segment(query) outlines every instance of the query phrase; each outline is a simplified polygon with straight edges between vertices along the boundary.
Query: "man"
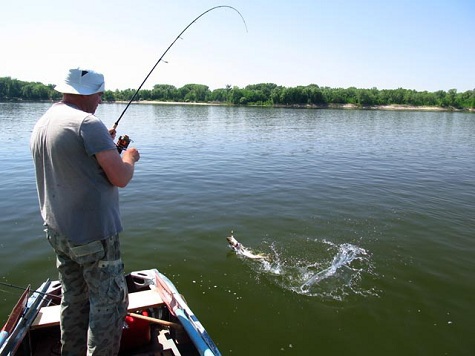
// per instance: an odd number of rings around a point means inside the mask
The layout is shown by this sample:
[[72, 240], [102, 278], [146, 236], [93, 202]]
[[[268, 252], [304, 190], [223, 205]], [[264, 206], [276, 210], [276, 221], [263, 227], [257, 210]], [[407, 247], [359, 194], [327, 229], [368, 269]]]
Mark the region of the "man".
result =
[[118, 187], [125, 187], [132, 179], [135, 163], [141, 158], [136, 148], [129, 148], [120, 155], [114, 142], [115, 130], [109, 130], [94, 114], [101, 100], [104, 89], [104, 76], [88, 69], [70, 69], [64, 82], [54, 88], [63, 94], [62, 101], [53, 105], [40, 119], [34, 127], [30, 144], [36, 171], [37, 188], [41, 213], [46, 227], [46, 235], [57, 256], [57, 266], [63, 290], [60, 321], [61, 331], [62, 355], [114, 355], [119, 351], [123, 322], [128, 303], [118, 236], [122, 229], [119, 210]]

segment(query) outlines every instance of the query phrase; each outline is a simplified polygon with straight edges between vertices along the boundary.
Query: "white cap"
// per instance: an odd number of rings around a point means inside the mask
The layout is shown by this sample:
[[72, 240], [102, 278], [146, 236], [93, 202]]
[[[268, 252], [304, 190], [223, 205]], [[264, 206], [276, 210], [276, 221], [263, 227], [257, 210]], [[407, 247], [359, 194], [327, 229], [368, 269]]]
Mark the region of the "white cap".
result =
[[55, 86], [55, 90], [62, 93], [75, 94], [86, 95], [90, 95], [101, 92], [104, 92], [105, 88], [104, 76], [101, 74], [91, 70], [76, 68], [78, 69], [70, 69], [67, 76], [63, 82]]

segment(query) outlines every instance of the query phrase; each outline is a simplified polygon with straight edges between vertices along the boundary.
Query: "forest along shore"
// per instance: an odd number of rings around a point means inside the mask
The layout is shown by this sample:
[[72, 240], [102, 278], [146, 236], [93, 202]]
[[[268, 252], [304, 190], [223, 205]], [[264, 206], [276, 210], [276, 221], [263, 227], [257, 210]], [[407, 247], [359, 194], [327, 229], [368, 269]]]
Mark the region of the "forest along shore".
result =
[[[357, 110], [371, 110], [404, 111], [424, 111], [447, 112], [460, 112], [475, 113], [475, 108], [468, 108], [460, 109], [452, 107], [426, 106], [420, 106], [396, 104], [390, 105], [382, 105], [364, 106], [353, 104], [329, 104], [325, 105], [305, 104], [299, 104], [285, 105], [281, 104], [267, 105], [247, 104], [242, 107], [267, 107], [272, 108], [321, 109]], [[238, 104], [216, 102], [196, 102], [166, 101], [144, 100], [131, 102], [134, 104], [145, 104], [168, 105], [184, 105], [207, 106], [242, 106]], [[36, 103], [40, 102], [49, 103], [53, 103], [60, 100], [27, 100], [19, 99], [1, 100], [0, 98], [0, 103], [7, 103], [11, 102], [18, 103]], [[114, 104], [127, 104], [128, 101], [117, 100], [115, 101], [110, 101], [104, 100], [103, 103]]]

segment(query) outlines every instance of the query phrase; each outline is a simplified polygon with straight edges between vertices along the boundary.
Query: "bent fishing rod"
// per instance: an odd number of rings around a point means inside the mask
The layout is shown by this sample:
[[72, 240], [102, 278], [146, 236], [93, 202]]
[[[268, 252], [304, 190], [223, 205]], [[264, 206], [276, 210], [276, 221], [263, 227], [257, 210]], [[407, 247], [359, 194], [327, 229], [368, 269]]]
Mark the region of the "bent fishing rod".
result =
[[[220, 5], [211, 8], [205, 11], [198, 16], [185, 27], [171, 43], [158, 60], [154, 65], [140, 85], [136, 90], [123, 111], [113, 126], [114, 131], [116, 129], [120, 121], [132, 102], [133, 102], [144, 84], [158, 65], [162, 60], [166, 54], [188, 29], [190, 27], [199, 19], [206, 14], [216, 9], [221, 8], [228, 8], [233, 10], [238, 13], [241, 18], [243, 22], [247, 33], [247, 25], [244, 18], [240, 12], [235, 8], [231, 6], [225, 5]], [[117, 146], [119, 153], [123, 150], [127, 148], [130, 142], [130, 138], [126, 135], [119, 137], [117, 144]]]

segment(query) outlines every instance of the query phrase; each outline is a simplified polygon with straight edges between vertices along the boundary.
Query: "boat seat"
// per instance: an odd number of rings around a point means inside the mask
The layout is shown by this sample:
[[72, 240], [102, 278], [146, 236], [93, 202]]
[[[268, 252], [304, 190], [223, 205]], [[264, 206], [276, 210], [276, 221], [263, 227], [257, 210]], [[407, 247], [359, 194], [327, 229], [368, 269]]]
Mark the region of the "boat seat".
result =
[[[138, 311], [159, 306], [163, 304], [163, 301], [158, 293], [152, 290], [146, 290], [129, 294], [129, 300], [128, 311]], [[34, 329], [58, 325], [60, 322], [60, 305], [54, 305], [52, 306], [42, 307], [39, 311], [30, 329]]]

